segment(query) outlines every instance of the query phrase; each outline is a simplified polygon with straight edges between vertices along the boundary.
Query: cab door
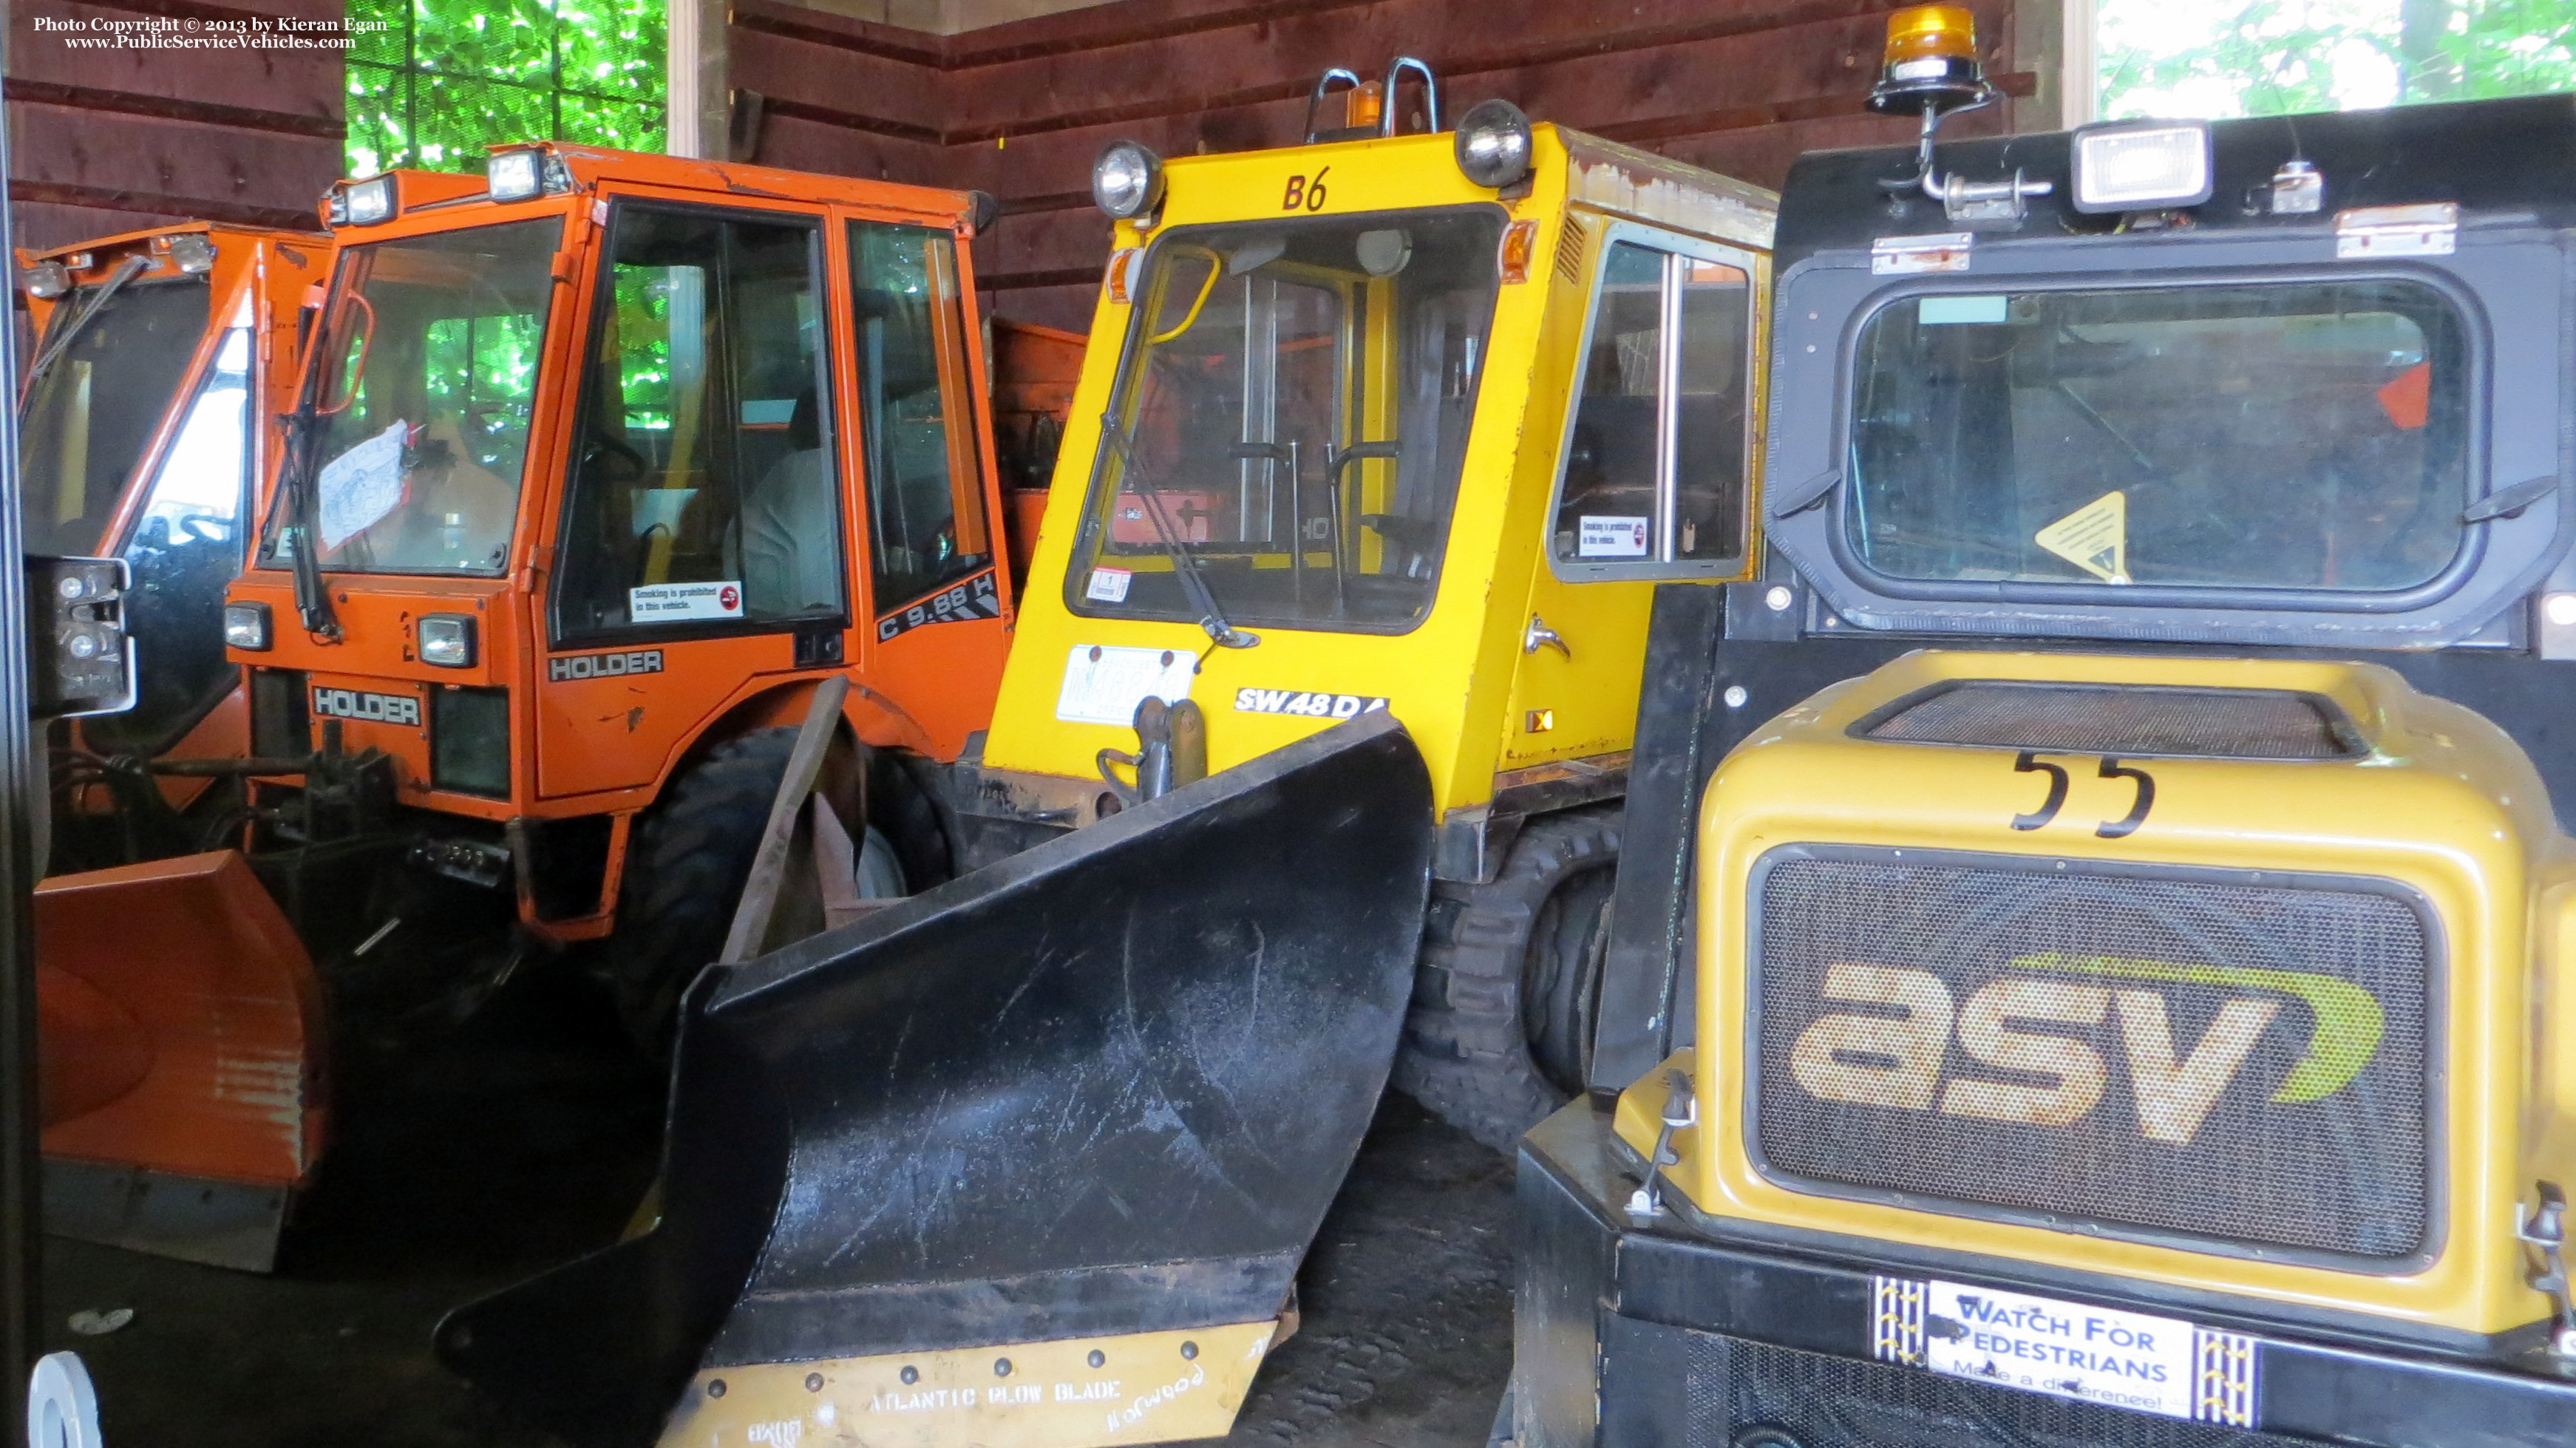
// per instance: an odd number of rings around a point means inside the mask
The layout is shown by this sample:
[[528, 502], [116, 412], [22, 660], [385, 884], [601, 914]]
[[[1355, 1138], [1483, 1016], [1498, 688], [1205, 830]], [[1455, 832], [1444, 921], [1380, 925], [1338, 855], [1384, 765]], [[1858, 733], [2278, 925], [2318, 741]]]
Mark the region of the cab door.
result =
[[1010, 587], [990, 443], [987, 384], [965, 248], [952, 228], [852, 217], [840, 222], [850, 290], [851, 385], [859, 468], [854, 503], [869, 624], [860, 637], [861, 677], [876, 704], [899, 717], [862, 723], [872, 743], [901, 745], [950, 759], [962, 749], [967, 733], [988, 726], [1007, 648]]
[[1752, 523], [1760, 378], [1756, 345], [1764, 259], [1758, 253], [1625, 221], [1588, 220], [1602, 232], [1590, 272], [1593, 286], [1540, 554], [1525, 610], [1499, 770], [1626, 750], [1632, 742], [1653, 586], [1659, 581], [1730, 581], [1752, 576], [1756, 538]]
[[834, 368], [824, 311], [826, 230], [820, 214], [712, 207], [628, 196], [613, 203], [596, 280], [548, 603], [548, 648], [538, 683], [539, 793], [550, 797], [651, 784], [672, 752], [755, 674], [839, 664], [851, 614], [839, 478], [843, 420], [835, 415]]

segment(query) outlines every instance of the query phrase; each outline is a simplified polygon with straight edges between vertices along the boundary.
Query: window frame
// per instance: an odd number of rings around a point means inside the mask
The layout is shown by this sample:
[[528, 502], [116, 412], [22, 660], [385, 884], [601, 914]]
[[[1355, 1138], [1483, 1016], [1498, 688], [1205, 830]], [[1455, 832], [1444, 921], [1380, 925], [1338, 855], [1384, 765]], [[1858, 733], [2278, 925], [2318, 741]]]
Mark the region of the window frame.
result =
[[[550, 485], [556, 495], [543, 614], [548, 649], [556, 651], [595, 645], [636, 646], [794, 633], [846, 633], [857, 614], [857, 581], [852, 566], [849, 480], [839, 384], [833, 365], [841, 321], [831, 316], [835, 294], [829, 239], [834, 216], [826, 211], [709, 205], [651, 193], [618, 191], [606, 194], [609, 216], [599, 225], [588, 304], [578, 321], [578, 336], [566, 355], [569, 374], [559, 384], [572, 390], [575, 403]], [[817, 394], [830, 409], [824, 421], [827, 478], [833, 494], [840, 549], [841, 601], [836, 614], [813, 612], [772, 619], [734, 618], [617, 625], [567, 632], [562, 615], [568, 557], [575, 540], [578, 451], [601, 402], [588, 383], [599, 324], [615, 311], [616, 224], [635, 208], [713, 218], [806, 226], [809, 235], [808, 278], [817, 302]]]
[[2065, 581], [1919, 579], [1881, 570], [1863, 557], [1853, 537], [1856, 502], [1853, 450], [1862, 339], [1888, 310], [1928, 297], [2056, 292], [2166, 292], [2197, 289], [2391, 282], [2421, 285], [2451, 309], [2464, 347], [2460, 506], [2464, 510], [2489, 492], [2487, 409], [2478, 405], [2493, 358], [2493, 344], [2473, 297], [2445, 277], [2396, 267], [2269, 267], [2259, 272], [2182, 272], [2163, 277], [2143, 272], [1973, 279], [1943, 276], [1926, 285], [1890, 287], [1853, 313], [1837, 368], [1835, 464], [1843, 479], [1830, 500], [1831, 545], [1841, 566], [1887, 597], [1928, 600], [1988, 599], [2062, 605], [2133, 608], [2167, 606], [2284, 610], [2306, 613], [2392, 614], [2418, 610], [2457, 592], [2477, 568], [2486, 545], [2486, 525], [2461, 523], [2458, 545], [2442, 567], [2420, 583], [2395, 591], [2196, 584], [2105, 584]]
[[2470, 503], [2537, 476], [2568, 476], [2557, 422], [2568, 410], [2562, 317], [2529, 301], [2563, 291], [2565, 263], [2560, 233], [2519, 214], [2465, 217], [2451, 253], [2340, 262], [2331, 225], [2200, 229], [2138, 237], [1980, 234], [1949, 276], [1907, 271], [1867, 244], [1843, 242], [1810, 251], [1783, 268], [1775, 288], [1764, 539], [1806, 586], [1802, 634], [2065, 639], [2355, 650], [2525, 647], [2534, 623], [2527, 599], [2576, 548], [2576, 490], [2550, 490], [2510, 516], [2479, 524], [2474, 561], [2448, 593], [2399, 610], [2366, 611], [2341, 595], [2304, 609], [2240, 592], [2209, 605], [2124, 589], [2060, 603], [1974, 584], [1936, 596], [1897, 592], [1854, 568], [1837, 543], [1849, 428], [1851, 351], [1859, 320], [1888, 292], [1922, 293], [1938, 282], [1981, 293], [2056, 285], [2168, 285], [2202, 275], [2227, 279], [2394, 277], [2425, 281], [2459, 303], [2472, 345]]
[[[1509, 230], [1510, 212], [1493, 202], [1467, 202], [1277, 218], [1291, 224], [1363, 226], [1372, 221], [1399, 227], [1407, 217], [1483, 216], [1495, 224], [1493, 281], [1484, 303], [1473, 390], [1468, 398], [1468, 422], [1447, 504], [1427, 599], [1411, 617], [1393, 622], [1277, 616], [1227, 609], [1228, 620], [1238, 628], [1386, 637], [1409, 635], [1431, 621], [1450, 576], [1448, 555], [1456, 535], [1456, 516], [1469, 484], [1466, 468], [1483, 414], [1494, 332], [1506, 302], [1499, 249]], [[1087, 596], [1088, 575], [1108, 554], [1095, 535], [1106, 531], [1114, 499], [1099, 496], [1111, 450], [1096, 418], [1092, 420], [1094, 446], [1083, 480], [1082, 512], [1058, 589], [1068, 615], [1102, 622], [1199, 624], [1178, 614], [1105, 608]], [[1180, 223], [1160, 231], [1127, 265], [1134, 299], [1124, 324], [1105, 412], [1115, 417], [1127, 409], [1135, 381], [1130, 369], [1154, 319], [1147, 317], [1148, 280], [1167, 247], [1191, 244], [1205, 233], [1273, 219], [1253, 216]], [[1334, 403], [1336, 431], [1348, 425], [1354, 372], [1368, 368], [1367, 318], [1354, 329], [1352, 309], [1346, 305], [1336, 322], [1337, 352], [1343, 360]], [[1388, 328], [1401, 326], [1401, 304], [1389, 308]]]
[[[1565, 583], [1686, 580], [1739, 581], [1752, 577], [1760, 564], [1761, 411], [1765, 388], [1761, 342], [1767, 301], [1759, 251], [1615, 216], [1605, 220], [1584, 275], [1585, 311], [1568, 383], [1539, 548], [1552, 575]], [[1746, 306], [1741, 358], [1745, 398], [1739, 450], [1742, 486], [1736, 523], [1739, 549], [1731, 560], [1693, 560], [1658, 557], [1600, 560], [1558, 557], [1554, 542], [1555, 522], [1563, 504], [1576, 427], [1585, 397], [1585, 373], [1607, 297], [1605, 284], [1612, 247], [1623, 242], [1666, 255], [1658, 355], [1660, 374], [1678, 378], [1684, 329], [1677, 325], [1682, 299], [1671, 258], [1677, 257], [1728, 266], [1745, 273]], [[1679, 393], [1666, 393], [1658, 382], [1655, 513], [1649, 516], [1656, 554], [1671, 551], [1670, 520], [1679, 496], [1677, 449], [1680, 421]]]
[[[987, 575], [995, 575], [1008, 562], [1007, 520], [995, 504], [980, 430], [990, 426], [985, 409], [990, 388], [977, 388], [975, 356], [989, 321], [972, 314], [968, 246], [952, 227], [935, 220], [836, 209], [823, 221], [827, 230], [838, 228], [826, 243], [848, 281], [831, 326], [849, 328], [851, 406], [843, 514], [845, 574], [865, 588], [865, 614], [879, 643], [901, 635], [902, 628], [888, 629], [912, 609]], [[876, 443], [878, 420], [868, 406], [861, 318], [856, 314], [860, 280], [857, 250], [860, 227], [913, 229], [946, 243], [951, 294], [944, 302], [932, 299], [934, 362], [940, 373], [950, 495], [960, 517], [970, 496], [987, 542], [985, 563], [909, 593], [889, 588], [878, 566]], [[947, 389], [954, 385], [956, 397], [976, 400], [969, 409], [946, 407]], [[936, 314], [944, 308], [955, 321], [953, 337], [940, 327]], [[863, 537], [864, 547], [851, 547], [852, 537]], [[862, 534], [852, 535], [853, 519], [861, 525]], [[852, 598], [852, 617], [861, 616]]]

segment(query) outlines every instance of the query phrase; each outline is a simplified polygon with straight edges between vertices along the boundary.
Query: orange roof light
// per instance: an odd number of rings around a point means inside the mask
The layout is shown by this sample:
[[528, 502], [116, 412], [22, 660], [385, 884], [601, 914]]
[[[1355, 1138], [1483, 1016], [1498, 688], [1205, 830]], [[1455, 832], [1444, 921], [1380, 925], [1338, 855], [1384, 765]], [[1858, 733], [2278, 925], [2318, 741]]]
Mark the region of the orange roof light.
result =
[[1907, 7], [1889, 14], [1883, 62], [1891, 67], [1913, 60], [1974, 57], [1977, 50], [1973, 15], [1960, 6], [1933, 4]]

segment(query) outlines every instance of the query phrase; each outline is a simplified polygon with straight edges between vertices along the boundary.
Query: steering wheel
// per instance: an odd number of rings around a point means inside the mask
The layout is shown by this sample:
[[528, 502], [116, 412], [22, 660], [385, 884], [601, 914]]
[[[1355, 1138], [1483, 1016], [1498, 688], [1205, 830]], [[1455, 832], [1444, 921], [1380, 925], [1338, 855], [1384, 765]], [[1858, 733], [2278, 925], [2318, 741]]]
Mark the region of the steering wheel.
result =
[[586, 435], [589, 448], [584, 465], [586, 472], [590, 460], [604, 453], [612, 454], [623, 460], [631, 471], [623, 481], [639, 480], [651, 472], [651, 464], [641, 452], [623, 440], [603, 430], [594, 428]]
[[233, 521], [223, 515], [208, 513], [192, 513], [179, 516], [175, 521], [180, 529], [199, 540], [214, 543], [230, 542], [234, 535]]

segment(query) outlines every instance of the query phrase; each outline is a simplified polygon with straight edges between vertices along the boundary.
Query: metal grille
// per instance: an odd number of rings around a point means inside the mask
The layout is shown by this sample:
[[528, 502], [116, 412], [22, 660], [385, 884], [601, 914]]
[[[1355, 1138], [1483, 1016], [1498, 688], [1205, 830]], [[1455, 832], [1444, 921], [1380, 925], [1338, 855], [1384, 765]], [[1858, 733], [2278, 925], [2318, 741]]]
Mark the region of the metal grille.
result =
[[2095, 754], [2287, 760], [2347, 759], [2366, 752], [2343, 710], [2323, 696], [2292, 691], [2107, 684], [2100, 685], [1983, 680], [1956, 683], [1917, 695], [1861, 724], [1862, 737], [1882, 740]]
[[2427, 1056], [2432, 1033], [2431, 948], [2424, 922], [2406, 900], [2359, 879], [2253, 886], [2171, 871], [2087, 872], [2009, 857], [1950, 855], [1922, 862], [1884, 850], [1788, 848], [1757, 868], [1754, 1141], [1767, 1173], [1831, 1193], [1952, 1203], [1957, 1210], [2228, 1250], [2289, 1248], [2372, 1259], [2405, 1259], [2427, 1252], [2433, 1233]]
[[1731, 1337], [1691, 1332], [1687, 1374], [1687, 1448], [1772, 1448], [1784, 1435], [1802, 1448], [2308, 1448], [2305, 1440], [2105, 1407], [1888, 1365], [1803, 1352]]

